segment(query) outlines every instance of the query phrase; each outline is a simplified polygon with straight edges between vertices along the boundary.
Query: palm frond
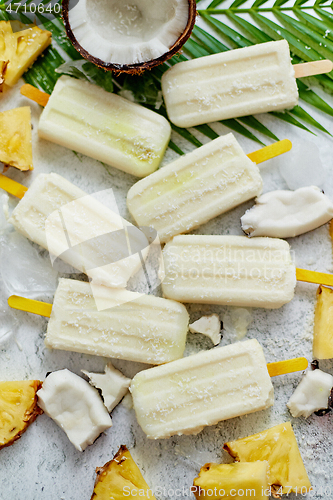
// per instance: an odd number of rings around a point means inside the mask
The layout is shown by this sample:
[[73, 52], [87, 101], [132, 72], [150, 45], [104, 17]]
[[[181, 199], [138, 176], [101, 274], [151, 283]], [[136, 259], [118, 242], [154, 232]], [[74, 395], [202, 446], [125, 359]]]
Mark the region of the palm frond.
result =
[[[308, 5], [307, 0], [295, 0], [291, 6], [286, 0], [275, 0], [274, 5], [268, 4], [268, 0], [252, 0], [250, 7], [247, 0], [234, 0], [230, 7], [224, 8], [225, 0], [212, 0], [208, 7], [200, 10], [201, 0], [197, 0], [200, 17], [200, 26], [196, 25], [190, 38], [185, 45], [183, 54], [178, 54], [167, 62], [140, 77], [116, 76], [97, 67], [82, 59], [67, 38], [60, 15], [46, 16], [42, 13], [36, 13], [39, 23], [52, 32], [53, 43], [28, 71], [23, 75], [27, 82], [50, 93], [61, 73], [66, 73], [79, 78], [85, 78], [110, 91], [117, 92], [130, 91], [135, 101], [154, 110], [167, 117], [166, 110], [161, 97], [161, 76], [171, 66], [185, 60], [274, 40], [285, 38], [289, 43], [294, 63], [330, 58], [333, 51], [333, 15], [328, 11], [327, 0], [316, 0], [314, 5]], [[328, 75], [319, 75], [310, 79], [298, 79], [298, 84], [300, 100], [329, 116], [333, 117], [333, 108], [313, 90], [309, 86], [313, 81], [329, 93], [333, 93], [333, 72]], [[261, 137], [278, 140], [275, 134], [255, 117], [248, 116], [240, 118], [221, 121], [223, 125], [240, 134], [262, 145]], [[271, 116], [312, 133], [311, 127], [327, 134], [331, 134], [304, 109], [301, 104], [288, 112], [271, 112]], [[0, 19], [9, 20], [18, 19], [26, 23], [33, 18], [27, 14], [31, 0], [21, 3], [16, 12], [10, 12], [10, 5], [18, 5], [13, 1], [0, 0]], [[182, 129], [172, 125], [175, 135], [168, 146], [179, 155], [184, 153], [176, 143], [178, 134], [195, 147], [200, 147], [201, 143], [192, 130]], [[203, 125], [194, 128], [209, 139], [214, 139], [218, 135], [210, 125]], [[214, 35], [208, 32], [208, 27], [212, 28]], [[297, 17], [291, 17], [290, 12], [294, 13]], [[42, 0], [46, 5], [49, 0]]]
[[[211, 3], [207, 8], [199, 11], [202, 18], [209, 23], [220, 38], [234, 47], [240, 48], [255, 43], [263, 43], [273, 40], [286, 39], [290, 46], [293, 57], [293, 63], [297, 63], [327, 58], [332, 58], [333, 48], [333, 35], [330, 35], [330, 29], [333, 29], [333, 16], [321, 7], [323, 1], [319, 0], [315, 7], [304, 5], [307, 0], [295, 0], [294, 5], [285, 8], [286, 0], [276, 0], [273, 6], [268, 7], [264, 6], [268, 0], [255, 0], [251, 7], [243, 8], [245, 1], [241, 0], [236, 0], [226, 9], [219, 8], [225, 0], [220, 0]], [[331, 116], [333, 109], [308, 86], [309, 82], [314, 80], [322, 86], [328, 93], [333, 93], [332, 80], [333, 72], [327, 75], [319, 75], [311, 79], [303, 79], [298, 82], [300, 99]], [[327, 130], [299, 105], [292, 113], [308, 125], [329, 134]], [[309, 130], [289, 113], [284, 113], [283, 118], [281, 113], [270, 113], [275, 116], [304, 129]], [[224, 22], [220, 20], [221, 14], [241, 32], [236, 31]], [[297, 14], [297, 20], [286, 13], [291, 10]], [[266, 15], [269, 13], [274, 15], [279, 24]], [[242, 14], [250, 15], [251, 21], [243, 18]], [[314, 15], [319, 13], [323, 21]], [[219, 13], [219, 20], [215, 17]]]

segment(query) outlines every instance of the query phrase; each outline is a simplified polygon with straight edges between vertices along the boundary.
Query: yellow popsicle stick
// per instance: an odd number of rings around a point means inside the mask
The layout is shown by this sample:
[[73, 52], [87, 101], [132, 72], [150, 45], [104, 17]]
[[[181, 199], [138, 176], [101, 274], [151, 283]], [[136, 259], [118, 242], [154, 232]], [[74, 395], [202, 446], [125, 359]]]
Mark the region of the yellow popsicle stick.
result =
[[260, 149], [247, 155], [250, 160], [257, 164], [258, 164], [275, 157], [287, 152], [291, 150], [292, 144], [290, 140], [284, 139], [285, 140], [278, 141], [270, 145]]
[[29, 84], [25, 84], [21, 87], [20, 91], [22, 95], [39, 104], [44, 107], [45, 107], [48, 102], [50, 95]]
[[302, 357], [297, 357], [299, 358], [295, 358], [283, 361], [275, 362], [267, 364], [268, 374], [269, 372], [270, 377], [275, 377], [273, 376], [281, 375], [298, 371], [304, 371], [308, 366], [308, 362], [306, 358]]
[[298, 268], [296, 270], [296, 280], [311, 283], [324, 285], [329, 286], [333, 286], [333, 274], [323, 273], [306, 270]]
[[22, 297], [13, 295], [8, 298], [8, 304], [11, 308], [31, 313], [47, 317], [51, 317], [52, 304], [45, 303], [40, 301], [29, 299]]
[[28, 188], [9, 178], [1, 174], [0, 175], [0, 188], [13, 195], [20, 199], [22, 199], [28, 189]]

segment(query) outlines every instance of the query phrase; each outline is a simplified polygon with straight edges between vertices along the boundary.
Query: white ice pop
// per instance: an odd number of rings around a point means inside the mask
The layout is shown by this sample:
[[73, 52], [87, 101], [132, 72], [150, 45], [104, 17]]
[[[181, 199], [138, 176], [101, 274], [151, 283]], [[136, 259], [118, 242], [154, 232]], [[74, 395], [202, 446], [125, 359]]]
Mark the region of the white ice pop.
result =
[[148, 438], [154, 439], [167, 438], [174, 435], [189, 434], [196, 434], [208, 425], [213, 425], [220, 421], [265, 409], [273, 405], [273, 389], [262, 348], [256, 339], [216, 348], [187, 357], [162, 366], [141, 371], [133, 378], [130, 389], [132, 393], [137, 420]]
[[281, 40], [251, 46], [204, 57], [176, 64], [165, 73], [162, 78], [162, 88], [169, 118], [176, 125], [180, 127], [190, 127], [213, 121], [223, 120], [248, 115], [293, 108], [298, 103], [298, 92], [287, 41]]
[[147, 256], [149, 244], [145, 235], [115, 212], [87, 194], [58, 174], [39, 174], [13, 212], [9, 220], [20, 233], [49, 251], [53, 256], [58, 257], [92, 278], [95, 283], [115, 287], [125, 287], [128, 280], [141, 266], [141, 259]]
[[169, 122], [161, 115], [90, 83], [66, 76], [61, 76], [58, 80], [40, 119], [38, 131], [40, 137], [76, 151], [136, 176], [143, 177], [151, 173], [157, 169], [162, 159], [170, 139], [171, 129]]
[[262, 180], [258, 166], [247, 157], [232, 133], [220, 137], [182, 157], [135, 184], [128, 192], [127, 200], [128, 208], [138, 225], [153, 227], [157, 232], [161, 242], [166, 242], [179, 233], [189, 232], [200, 225], [217, 216], [260, 194], [262, 190]]
[[291, 258], [289, 245], [286, 241], [274, 238], [257, 238], [249, 239], [244, 236], [194, 235], [182, 235], [174, 237], [163, 249], [165, 275], [162, 284], [163, 293], [165, 297], [187, 303], [202, 303], [228, 305], [247, 307], [278, 308], [292, 300], [296, 283], [296, 270]]
[[[46, 347], [153, 364], [162, 364], [182, 357], [184, 351], [189, 319], [186, 309], [182, 304], [150, 295], [145, 295], [125, 290], [107, 288], [102, 286], [94, 286], [92, 289], [91, 284], [74, 280], [60, 279], [53, 303], [51, 316], [48, 325], [45, 341]], [[104, 310], [97, 310], [96, 302], [105, 302]]]

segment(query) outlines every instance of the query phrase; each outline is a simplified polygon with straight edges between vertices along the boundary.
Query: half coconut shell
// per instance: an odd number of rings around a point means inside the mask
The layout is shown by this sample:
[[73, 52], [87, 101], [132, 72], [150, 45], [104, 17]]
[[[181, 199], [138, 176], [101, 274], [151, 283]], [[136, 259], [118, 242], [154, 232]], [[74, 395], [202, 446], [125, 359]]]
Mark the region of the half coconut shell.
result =
[[80, 54], [85, 59], [103, 69], [118, 72], [118, 73], [139, 74], [148, 69], [150, 69], [163, 63], [179, 52], [184, 44], [190, 36], [194, 26], [196, 18], [196, 0], [188, 0], [188, 17], [186, 25], [183, 31], [169, 49], [159, 57], [146, 61], [129, 64], [121, 64], [113, 62], [107, 62], [89, 53], [78, 41], [71, 26], [69, 13], [70, 9], [70, 0], [62, 0], [62, 14], [67, 35], [74, 47]]

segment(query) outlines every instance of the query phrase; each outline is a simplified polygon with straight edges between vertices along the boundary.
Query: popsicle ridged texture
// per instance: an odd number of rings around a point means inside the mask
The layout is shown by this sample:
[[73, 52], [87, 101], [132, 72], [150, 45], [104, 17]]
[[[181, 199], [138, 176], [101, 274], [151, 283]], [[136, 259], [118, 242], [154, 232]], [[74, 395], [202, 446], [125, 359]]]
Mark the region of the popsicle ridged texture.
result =
[[232, 133], [220, 137], [169, 164], [148, 177], [137, 182], [128, 192], [127, 202], [129, 210], [139, 226], [146, 226], [153, 227], [158, 233], [161, 242], [166, 242], [179, 233], [187, 232], [217, 216], [260, 194], [262, 190], [262, 181], [258, 167], [246, 156]]
[[[94, 286], [92, 291], [91, 284], [74, 280], [60, 279], [55, 296], [50, 320], [48, 325], [45, 343], [47, 347], [152, 364], [159, 364], [168, 362], [182, 357], [184, 351], [189, 319], [186, 309], [182, 304], [153, 296], [143, 295], [125, 290], [113, 289], [100, 286]], [[104, 301], [109, 307], [102, 310], [97, 310], [95, 299], [100, 302]]]
[[77, 269], [88, 274], [96, 283], [116, 287], [125, 287], [130, 276], [134, 274], [141, 266], [141, 258], [137, 252], [131, 252], [126, 237], [130, 233], [130, 240], [132, 247], [141, 248], [144, 258], [148, 251], [148, 241], [142, 232], [110, 209], [93, 198], [58, 174], [39, 174], [13, 212], [9, 220], [20, 233], [49, 251], [53, 256], [61, 258]]
[[162, 78], [162, 88], [169, 118], [176, 125], [180, 127], [190, 127], [214, 121], [227, 119], [254, 114], [293, 108], [298, 103], [298, 92], [290, 57], [289, 46], [287, 40], [280, 40], [215, 54], [176, 64], [165, 73]]
[[139, 372], [132, 380], [131, 389], [137, 420], [149, 439], [167, 438], [174, 435], [199, 433], [206, 425], [213, 425], [220, 421], [268, 408], [274, 404], [273, 388], [262, 349], [256, 339], [246, 341], [205, 351], [168, 364]]
[[296, 283], [296, 270], [291, 258], [289, 245], [286, 241], [275, 238], [257, 238], [249, 239], [243, 236], [195, 235], [182, 235], [174, 237], [164, 248], [163, 252], [165, 272], [162, 288], [165, 297], [187, 303], [204, 303], [248, 307], [277, 308], [292, 300]]
[[138, 177], [143, 177], [153, 172], [158, 168], [170, 140], [171, 128], [167, 120], [159, 114], [112, 93], [106, 91], [97, 86], [84, 81], [61, 75], [42, 114], [39, 123], [38, 132], [40, 137], [88, 156]]

